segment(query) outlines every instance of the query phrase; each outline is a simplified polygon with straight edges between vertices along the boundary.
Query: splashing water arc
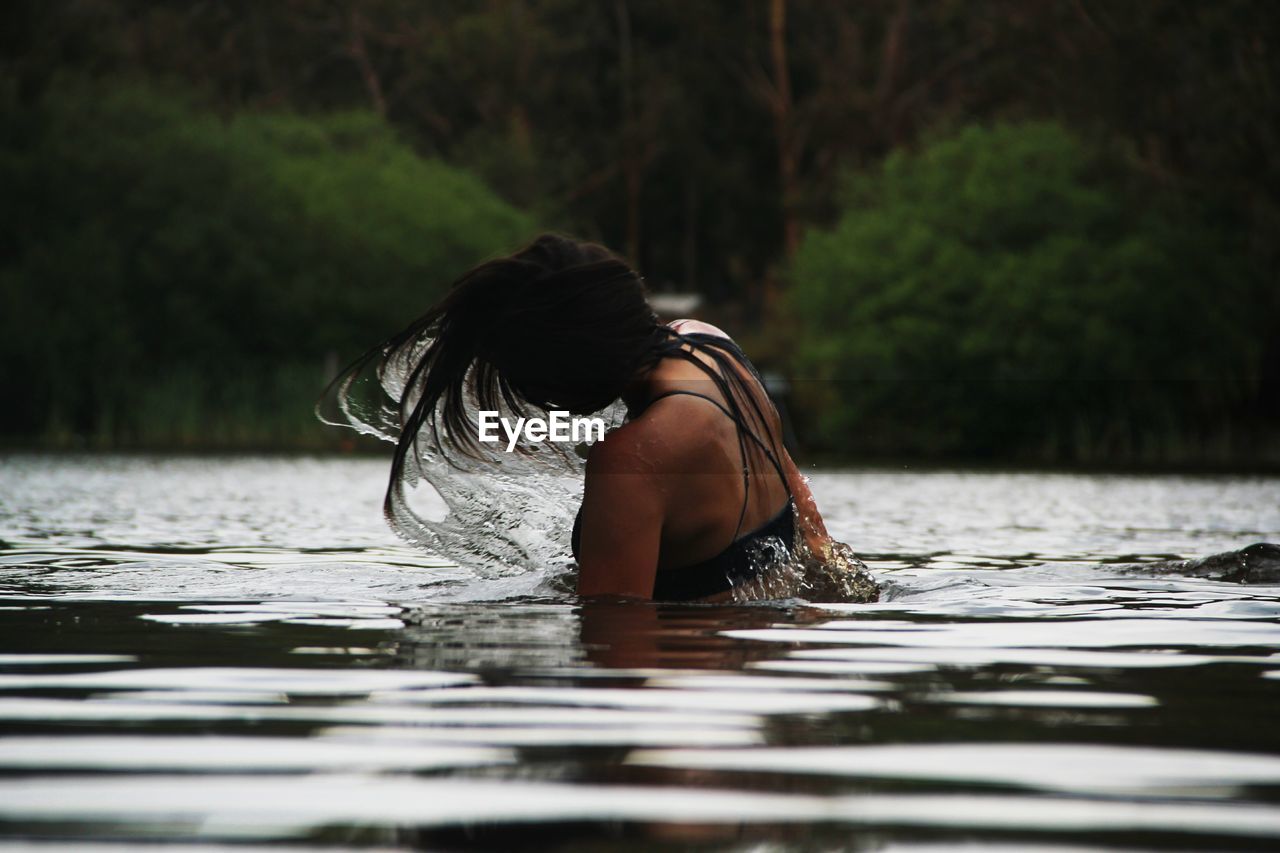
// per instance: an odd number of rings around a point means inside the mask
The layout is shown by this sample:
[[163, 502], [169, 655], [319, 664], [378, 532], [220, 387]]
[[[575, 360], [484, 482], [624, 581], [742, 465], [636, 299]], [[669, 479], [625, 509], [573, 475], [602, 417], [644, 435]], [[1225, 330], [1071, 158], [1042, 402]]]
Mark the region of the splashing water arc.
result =
[[[566, 592], [574, 565], [568, 551], [575, 510], [581, 499], [584, 470], [583, 448], [521, 439], [513, 453], [481, 445], [478, 459], [447, 451], [448, 441], [437, 441], [439, 425], [429, 417], [407, 456], [402, 479], [405, 501], [391, 501], [386, 518], [394, 531], [409, 543], [463, 566], [483, 577], [495, 578], [544, 573], [540, 586], [544, 592]], [[322, 414], [322, 419], [392, 443], [399, 441], [404, 414], [415, 407], [421, 389], [411, 382], [414, 368], [433, 339], [423, 333], [411, 344], [385, 350], [385, 363], [367, 365], [341, 380], [321, 404], [325, 411], [340, 413], [337, 420]], [[622, 424], [626, 409], [619, 402], [597, 414], [610, 429]], [[477, 423], [479, 410], [469, 375], [464, 400], [469, 422]], [[516, 415], [504, 406], [498, 416], [514, 419]]]

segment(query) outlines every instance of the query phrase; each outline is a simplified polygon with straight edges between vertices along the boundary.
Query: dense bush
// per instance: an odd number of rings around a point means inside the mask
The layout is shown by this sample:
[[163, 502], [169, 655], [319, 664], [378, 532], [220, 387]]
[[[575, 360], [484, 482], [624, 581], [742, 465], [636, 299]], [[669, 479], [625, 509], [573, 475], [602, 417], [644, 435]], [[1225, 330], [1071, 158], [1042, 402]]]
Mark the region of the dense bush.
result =
[[809, 233], [792, 269], [791, 306], [805, 332], [795, 352], [797, 375], [818, 381], [800, 382], [798, 390], [817, 414], [816, 431], [827, 447], [853, 453], [1153, 461], [1208, 456], [1194, 446], [1212, 436], [1220, 442], [1235, 406], [1253, 392], [1261, 331], [1250, 317], [1250, 296], [1257, 293], [1239, 249], [1221, 226], [1181, 209], [1058, 125], [1039, 123], [1016, 126], [971, 127], [913, 153], [895, 152], [876, 173], [851, 179], [842, 216], [834, 229]]
[[350, 357], [420, 313], [457, 274], [483, 257], [508, 248], [530, 234], [532, 224], [470, 175], [413, 153], [376, 117], [355, 112], [322, 116], [243, 112], [225, 120], [180, 93], [130, 86], [107, 88], [64, 81], [28, 105], [9, 92], [4, 98], [0, 150], [0, 204], [6, 225], [0, 246], [0, 391], [6, 399], [0, 430], [12, 436], [85, 437], [103, 443], [272, 445], [316, 434], [309, 409], [322, 381], [326, 360]]

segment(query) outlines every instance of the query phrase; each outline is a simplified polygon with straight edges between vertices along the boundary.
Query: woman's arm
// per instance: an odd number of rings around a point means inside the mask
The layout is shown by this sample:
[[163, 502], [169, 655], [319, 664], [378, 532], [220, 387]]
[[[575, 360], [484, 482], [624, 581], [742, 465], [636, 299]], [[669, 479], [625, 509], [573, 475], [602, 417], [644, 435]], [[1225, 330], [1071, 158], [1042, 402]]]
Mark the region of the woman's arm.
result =
[[787, 452], [783, 449], [783, 468], [786, 475], [786, 481], [795, 503], [800, 523], [801, 532], [810, 551], [816, 555], [824, 556], [831, 540], [808, 484]]
[[648, 599], [652, 597], [656, 574], [665, 508], [659, 481], [650, 462], [630, 443], [625, 431], [619, 431], [593, 447], [587, 462], [578, 557], [579, 568], [578, 593], [583, 596], [612, 595]]

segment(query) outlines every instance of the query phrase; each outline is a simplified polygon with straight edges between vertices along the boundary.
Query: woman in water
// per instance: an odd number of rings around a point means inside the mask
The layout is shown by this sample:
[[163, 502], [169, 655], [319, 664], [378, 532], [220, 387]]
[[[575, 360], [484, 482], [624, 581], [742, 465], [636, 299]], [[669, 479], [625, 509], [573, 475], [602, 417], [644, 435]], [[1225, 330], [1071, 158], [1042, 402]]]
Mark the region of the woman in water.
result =
[[793, 550], [830, 559], [835, 552], [809, 488], [780, 441], [780, 419], [747, 357], [723, 331], [692, 319], [661, 325], [646, 301], [642, 279], [626, 262], [600, 245], [545, 234], [513, 255], [481, 264], [458, 280], [442, 301], [398, 335], [366, 354], [337, 381], [343, 403], [353, 377], [373, 363], [381, 374], [392, 364], [407, 372], [398, 400], [399, 432], [385, 508], [390, 518], [404, 498], [401, 484], [406, 462], [420, 440], [445, 457], [449, 446], [469, 456], [482, 457], [473, 411], [508, 409], [521, 416], [543, 409], [588, 416], [621, 399], [628, 411], [627, 422], [590, 447], [583, 496], [573, 533], [580, 595], [667, 600], [724, 600], [771, 565], [798, 557]]

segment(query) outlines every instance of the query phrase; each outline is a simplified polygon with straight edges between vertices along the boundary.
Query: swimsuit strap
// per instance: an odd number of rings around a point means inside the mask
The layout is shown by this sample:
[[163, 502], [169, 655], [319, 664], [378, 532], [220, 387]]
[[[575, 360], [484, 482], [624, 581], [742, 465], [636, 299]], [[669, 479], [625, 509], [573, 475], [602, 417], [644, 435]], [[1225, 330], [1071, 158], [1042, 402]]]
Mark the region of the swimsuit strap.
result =
[[698, 392], [685, 390], [671, 390], [658, 395], [649, 400], [645, 407], [647, 408], [657, 401], [667, 397], [680, 395], [696, 397], [710, 402], [736, 423], [739, 433], [739, 441], [743, 464], [744, 500], [733, 536], [731, 541], [736, 541], [744, 520], [749, 498], [749, 464], [747, 459], [745, 443], [740, 436], [744, 431], [761, 449], [774, 467], [787, 490], [790, 499], [792, 495], [784, 471], [777, 458], [768, 445], [753, 432], [742, 420], [716, 399]]
[[685, 390], [672, 390], [655, 396], [646, 404], [646, 408], [654, 402], [663, 398], [678, 395], [683, 395], [701, 398], [713, 404], [734, 421], [764, 452], [785, 484], [786, 478], [784, 470], [768, 444], [762, 440], [736, 416], [719, 401], [707, 395], [697, 392]]

